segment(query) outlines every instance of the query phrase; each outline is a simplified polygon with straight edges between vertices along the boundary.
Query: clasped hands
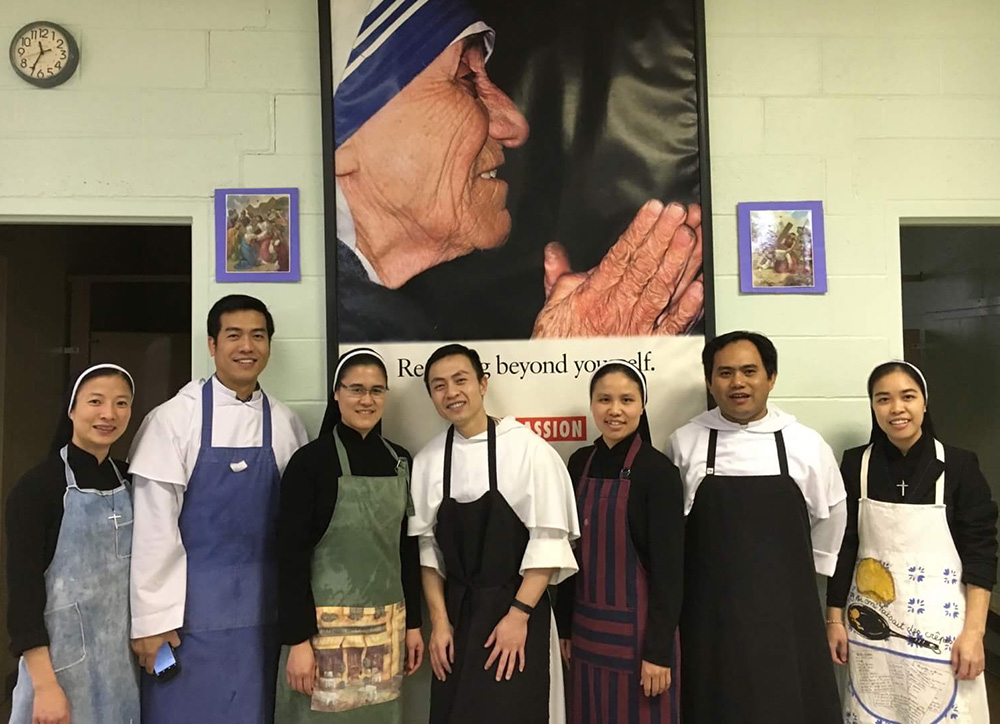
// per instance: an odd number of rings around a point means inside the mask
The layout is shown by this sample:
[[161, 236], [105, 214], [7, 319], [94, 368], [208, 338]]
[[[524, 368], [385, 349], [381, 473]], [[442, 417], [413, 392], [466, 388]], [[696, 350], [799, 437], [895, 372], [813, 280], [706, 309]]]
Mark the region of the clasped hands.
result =
[[644, 205], [598, 266], [586, 272], [573, 272], [565, 248], [555, 241], [545, 247], [544, 280], [546, 300], [534, 323], [532, 338], [658, 335], [677, 335], [687, 333], [703, 316], [704, 284], [701, 268], [702, 260], [701, 207], [695, 203], [687, 207], [677, 202], [664, 206], [659, 200], [650, 200]]

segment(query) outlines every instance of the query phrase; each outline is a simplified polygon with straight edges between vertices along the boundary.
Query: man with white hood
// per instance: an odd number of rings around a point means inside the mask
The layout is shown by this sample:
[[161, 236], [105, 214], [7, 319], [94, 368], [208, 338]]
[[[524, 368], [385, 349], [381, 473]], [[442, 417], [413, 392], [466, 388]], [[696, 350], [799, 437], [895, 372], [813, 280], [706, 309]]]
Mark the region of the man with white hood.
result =
[[418, 537], [423, 587], [433, 628], [428, 648], [433, 671], [430, 724], [509, 724], [565, 724], [562, 662], [547, 587], [573, 575], [579, 568], [570, 543], [580, 536], [574, 491], [566, 467], [556, 451], [528, 428], [510, 417], [497, 420], [488, 415], [483, 404], [489, 381], [476, 351], [455, 343], [436, 349], [425, 366], [425, 383], [438, 414], [452, 424], [415, 455], [411, 488], [415, 514], [409, 518], [409, 535]]
[[[131, 568], [132, 646], [143, 668], [141, 710], [144, 724], [271, 724], [279, 650], [277, 627], [277, 524], [280, 475], [293, 453], [309, 440], [302, 422], [287, 406], [265, 394], [257, 382], [269, 359], [274, 320], [263, 302], [247, 295], [227, 295], [214, 304], [207, 317], [208, 346], [216, 371], [209, 379], [190, 382], [146, 417], [133, 442], [129, 466], [134, 478], [134, 529]], [[175, 648], [179, 667], [170, 681], [152, 677], [158, 650], [166, 643]]]
[[686, 724], [733, 722], [748, 724], [829, 724], [841, 721], [839, 696], [829, 655], [814, 573], [832, 576], [846, 525], [846, 492], [833, 452], [819, 434], [767, 402], [777, 376], [777, 351], [769, 339], [754, 332], [734, 331], [709, 341], [702, 352], [706, 384], [718, 407], [700, 415], [671, 435], [666, 453], [682, 472], [687, 520], [684, 595], [681, 619], [682, 707]]

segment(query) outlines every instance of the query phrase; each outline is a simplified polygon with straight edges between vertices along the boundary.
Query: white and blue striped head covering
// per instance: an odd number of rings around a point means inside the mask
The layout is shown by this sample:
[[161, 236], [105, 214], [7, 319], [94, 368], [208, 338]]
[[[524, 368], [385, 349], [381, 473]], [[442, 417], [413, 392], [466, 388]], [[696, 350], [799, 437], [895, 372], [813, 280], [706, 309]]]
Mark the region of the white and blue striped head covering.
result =
[[335, 147], [339, 147], [450, 45], [473, 34], [484, 33], [487, 58], [492, 51], [495, 33], [465, 0], [330, 0], [333, 47], [334, 107], [334, 125]]

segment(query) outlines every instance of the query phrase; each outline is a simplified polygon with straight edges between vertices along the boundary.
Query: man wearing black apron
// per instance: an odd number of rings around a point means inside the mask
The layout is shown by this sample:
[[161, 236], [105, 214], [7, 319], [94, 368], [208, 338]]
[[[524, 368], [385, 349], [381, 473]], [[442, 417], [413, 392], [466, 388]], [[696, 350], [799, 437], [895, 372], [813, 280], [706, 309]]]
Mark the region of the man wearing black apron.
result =
[[415, 515], [410, 519], [409, 534], [419, 536], [423, 584], [433, 627], [429, 647], [433, 673], [430, 721], [434, 724], [455, 724], [459, 722], [539, 724], [565, 722], [561, 661], [546, 587], [572, 575], [578, 568], [569, 542], [580, 536], [572, 485], [560, 456], [543, 440], [512, 418], [490, 419], [482, 405], [488, 382], [477, 353], [460, 345], [448, 345], [433, 353], [425, 368], [425, 381], [439, 415], [452, 424], [415, 457], [412, 486]]
[[684, 603], [681, 616], [682, 706], [685, 724], [829, 724], [842, 721], [836, 684], [829, 656], [814, 572], [829, 576], [833, 573], [846, 522], [845, 490], [833, 453], [820, 435], [767, 402], [777, 375], [777, 352], [769, 339], [753, 332], [731, 332], [707, 343], [703, 355], [706, 383], [719, 408], [701, 414], [671, 436], [667, 453], [680, 470], [684, 481], [687, 519]]

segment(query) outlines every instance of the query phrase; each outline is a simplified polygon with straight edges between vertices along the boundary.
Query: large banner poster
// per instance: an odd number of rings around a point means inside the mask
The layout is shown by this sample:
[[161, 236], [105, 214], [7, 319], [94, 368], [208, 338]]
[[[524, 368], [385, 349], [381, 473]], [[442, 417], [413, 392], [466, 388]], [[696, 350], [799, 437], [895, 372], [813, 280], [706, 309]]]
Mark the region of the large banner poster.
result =
[[327, 212], [327, 294], [331, 373], [338, 352], [361, 344], [375, 347], [390, 361], [390, 397], [386, 406], [385, 435], [415, 452], [443, 427], [423, 387], [423, 362], [443, 342], [460, 341], [477, 348], [491, 376], [486, 409], [495, 416], [515, 415], [555, 445], [564, 456], [597, 435], [589, 415], [588, 382], [595, 367], [608, 358], [628, 358], [646, 371], [650, 390], [648, 410], [655, 444], [660, 448], [674, 429], [704, 409], [706, 398], [700, 359], [706, 329], [711, 332], [711, 250], [701, 0], [326, 0], [321, 0]]

